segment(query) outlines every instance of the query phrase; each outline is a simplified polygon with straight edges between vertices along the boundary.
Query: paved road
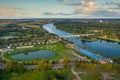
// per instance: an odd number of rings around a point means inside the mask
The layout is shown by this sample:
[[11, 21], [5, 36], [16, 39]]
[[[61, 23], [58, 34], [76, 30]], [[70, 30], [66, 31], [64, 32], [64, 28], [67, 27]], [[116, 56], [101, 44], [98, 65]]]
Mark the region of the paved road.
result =
[[78, 74], [74, 69], [74, 65], [72, 65], [71, 68], [72, 73], [75, 75], [77, 80], [81, 80], [80, 76]]
[[109, 73], [102, 73], [103, 80], [118, 80], [112, 77], [110, 77]]
[[0, 69], [5, 69], [6, 65], [5, 63], [0, 63]]
[[29, 70], [30, 69], [34, 69], [38, 67], [38, 65], [24, 65], [25, 68]]
[[7, 60], [4, 56], [4, 53], [11, 50], [12, 49], [4, 48], [2, 49], [0, 49], [1, 53], [2, 51], [1, 57], [3, 60], [8, 61], [10, 60], [8, 58]]
[[3, 49], [1, 56], [2, 59], [6, 61], [10, 61], [4, 57], [4, 55], [5, 51]]

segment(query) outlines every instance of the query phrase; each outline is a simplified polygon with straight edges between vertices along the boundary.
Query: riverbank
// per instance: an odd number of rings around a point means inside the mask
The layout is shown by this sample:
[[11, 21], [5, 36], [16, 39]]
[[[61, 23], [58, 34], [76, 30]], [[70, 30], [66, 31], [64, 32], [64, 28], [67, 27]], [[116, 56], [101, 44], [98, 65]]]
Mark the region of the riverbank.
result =
[[86, 39], [80, 38], [82, 42], [83, 41], [90, 42], [94, 42], [98, 40], [99, 39]]
[[96, 38], [105, 40], [109, 41], [116, 42], [120, 43], [120, 40], [116, 39], [114, 39], [103, 37], [96, 37]]

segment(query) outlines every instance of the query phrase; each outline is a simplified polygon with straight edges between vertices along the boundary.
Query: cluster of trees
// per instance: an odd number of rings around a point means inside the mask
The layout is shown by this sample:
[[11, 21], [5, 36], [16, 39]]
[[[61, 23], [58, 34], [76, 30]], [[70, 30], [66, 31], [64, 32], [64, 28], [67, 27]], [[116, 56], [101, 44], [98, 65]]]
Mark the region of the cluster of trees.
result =
[[76, 67], [83, 70], [87, 70], [91, 71], [96, 70], [97, 66], [96, 68], [96, 64], [88, 63], [82, 63], [80, 64], [76, 64]]
[[[7, 77], [7, 80], [9, 80], [9, 78], [12, 79], [12, 77], [16, 77], [16, 79], [19, 78], [19, 80], [23, 80], [23, 78], [24, 76], [26, 80], [30, 79], [28, 78], [31, 77], [31, 79], [29, 80], [37, 80], [35, 79], [40, 80], [73, 80], [74, 78], [73, 74], [69, 71], [71, 70], [65, 69], [54, 70], [52, 67], [52, 64], [47, 60], [41, 60], [40, 62], [39, 60], [38, 67], [34, 69], [28, 70], [24, 67], [22, 63], [16, 63], [12, 61], [6, 62], [6, 68], [1, 72], [0, 73], [0, 79], [2, 80], [6, 79], [6, 77], [7, 75], [11, 75], [12, 76]], [[12, 75], [12, 74], [13, 73], [17, 74], [20, 76], [14, 75], [16, 76]]]
[[[36, 35], [43, 36], [40, 34], [43, 34], [47, 32], [41, 28], [43, 27], [41, 25], [37, 25], [41, 27], [38, 28], [40, 29], [32, 27], [28, 27], [25, 29], [21, 28], [26, 26], [22, 26], [15, 24], [11, 24], [10, 22], [10, 24], [3, 26], [5, 27], [0, 27], [1, 28], [2, 28], [0, 31], [0, 35], [3, 36], [9, 35], [11, 32], [13, 36], [20, 36], [18, 37], [28, 36], [29, 35], [30, 36], [31, 34], [31, 38], [32, 37]], [[32, 26], [32, 25], [31, 24], [31, 26]]]
[[86, 59], [82, 59], [79, 61], [77, 57], [75, 60], [75, 65], [77, 69], [87, 70], [91, 70], [92, 71], [96, 70], [97, 66], [98, 63], [99, 65], [98, 61], [94, 60], [94, 59], [90, 61], [89, 61]]
[[112, 64], [107, 63], [105, 64], [101, 64], [101, 69], [105, 71], [109, 71], [112, 70]]
[[68, 68], [67, 69], [71, 67], [72, 64], [71, 63], [70, 58], [66, 57], [63, 58], [63, 63], [62, 61], [64, 68]]
[[[27, 63], [23, 61], [23, 63], [19, 63], [14, 61], [10, 61], [6, 62], [6, 68], [0, 72], [1, 76], [0, 77], [1, 80], [4, 79], [6, 75], [8, 75], [14, 73], [18, 74], [19, 75], [23, 75], [21, 76], [28, 74], [30, 74], [24, 77], [27, 78], [32, 75], [35, 75], [31, 77], [33, 78], [31, 79], [38, 79], [38, 78], [42, 80], [71, 80], [75, 79], [75, 78], [71, 72], [70, 69], [72, 65], [76, 66], [75, 69], [75, 70], [80, 71], [78, 70], [89, 72], [85, 75], [88, 75], [90, 78], [90, 80], [95, 80], [93, 79], [99, 80], [101, 79], [100, 75], [101, 76], [100, 72], [105, 72], [103, 71], [112, 72], [110, 71], [118, 72], [119, 74], [120, 70], [120, 65], [116, 64], [112, 64], [108, 63], [104, 64], [101, 64], [97, 61], [93, 59], [89, 60], [85, 59], [78, 60], [80, 59], [76, 58], [73, 64], [70, 60], [70, 58], [66, 57], [63, 60], [61, 66], [63, 63], [64, 69], [60, 69], [56, 70], [53, 69], [53, 64], [57, 64], [59, 63], [58, 59], [54, 60], [51, 62], [50, 63], [47, 59], [43, 60], [34, 60], [33, 63], [37, 65], [38, 65], [37, 68], [29, 70], [28, 70], [24, 67], [24, 63], [25, 64]], [[35, 76], [38, 74], [39, 74], [39, 77]], [[19, 80], [22, 80], [22, 77], [20, 77], [21, 79]], [[12, 78], [13, 76], [14, 75], [10, 76]], [[1, 78], [2, 75], [2, 79]]]
[[[45, 77], [41, 80], [72, 80], [74, 77], [69, 70], [65, 69], [61, 70], [62, 69], [57, 70], [57, 71], [52, 69], [52, 65], [49, 61], [48, 63], [48, 60], [42, 60], [44, 61], [40, 61], [38, 65], [38, 68], [35, 70], [42, 72], [43, 74], [42, 78], [43, 77]], [[68, 58], [64, 58], [66, 59], [62, 62], [66, 61], [64, 62], [68, 61], [69, 63]], [[54, 61], [59, 62], [57, 60]], [[66, 67], [67, 67], [67, 66], [66, 65]]]
[[[34, 70], [37, 71], [41, 72], [43, 73], [39, 76], [41, 76], [41, 80], [72, 80], [74, 78], [72, 74], [70, 74], [72, 73], [68, 71], [70, 70], [63, 69], [65, 70], [58, 69], [60, 70], [53, 70], [52, 68], [52, 64], [47, 60], [43, 60], [38, 63], [38, 68]], [[56, 61], [57, 63], [57, 60]]]
[[39, 62], [38, 65], [37, 71], [45, 71], [53, 69], [52, 68], [52, 64], [47, 60], [43, 60]]
[[0, 63], [5, 63], [7, 62], [0, 57]]
[[[97, 37], [98, 36], [102, 36], [102, 37], [106, 36], [108, 38], [116, 39], [120, 39], [120, 34], [119, 33], [120, 29], [119, 31], [120, 26], [119, 22], [115, 21], [104, 21], [101, 23], [96, 20], [97, 21], [93, 20], [94, 21], [90, 20], [92, 21], [71, 21], [61, 22], [55, 23], [55, 24], [57, 28], [65, 31], [70, 32], [74, 34], [82, 34], [91, 33], [95, 33]], [[97, 33], [93, 31], [90, 30], [103, 30], [103, 32], [99, 31]]]
[[3, 72], [7, 74], [8, 73], [13, 72], [22, 73], [26, 71], [26, 69], [23, 65], [22, 63], [15, 63], [11, 61], [7, 61], [9, 62], [6, 62], [6, 67]]
[[59, 63], [59, 59], [57, 57], [54, 61], [53, 59], [51, 63], [54, 64], [58, 64]]
[[115, 63], [120, 64], [120, 57], [114, 57], [116, 58], [112, 58], [112, 59]]
[[89, 60], [83, 59], [79, 61], [77, 57], [75, 60], [76, 69], [77, 67], [78, 71], [80, 69], [81, 70], [85, 70], [89, 71], [89, 70], [93, 71], [98, 69], [102, 71], [114, 71], [114, 70], [119, 72], [120, 68], [120, 65], [119, 64], [115, 64], [107, 63], [102, 64], [98, 61], [93, 59]]

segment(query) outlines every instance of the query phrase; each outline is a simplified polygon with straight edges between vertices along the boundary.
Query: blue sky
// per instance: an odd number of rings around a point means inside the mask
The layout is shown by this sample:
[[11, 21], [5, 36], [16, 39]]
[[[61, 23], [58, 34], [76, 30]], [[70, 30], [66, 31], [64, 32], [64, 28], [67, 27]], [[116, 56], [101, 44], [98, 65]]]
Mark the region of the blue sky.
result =
[[120, 0], [0, 0], [0, 18], [107, 18], [105, 17], [109, 18], [118, 17], [120, 18]]

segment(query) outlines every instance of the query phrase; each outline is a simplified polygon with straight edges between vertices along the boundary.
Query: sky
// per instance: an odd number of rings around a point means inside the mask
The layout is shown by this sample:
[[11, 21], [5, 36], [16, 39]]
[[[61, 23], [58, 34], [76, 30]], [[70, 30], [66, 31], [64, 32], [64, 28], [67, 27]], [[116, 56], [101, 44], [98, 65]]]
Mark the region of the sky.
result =
[[120, 18], [120, 0], [0, 0], [0, 19], [6, 19], [23, 18]]

